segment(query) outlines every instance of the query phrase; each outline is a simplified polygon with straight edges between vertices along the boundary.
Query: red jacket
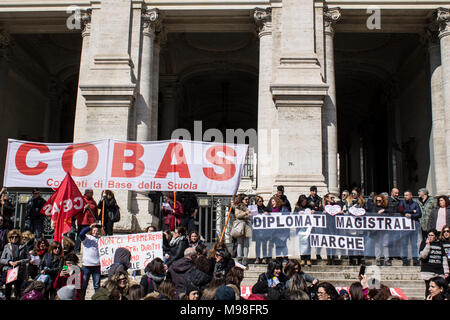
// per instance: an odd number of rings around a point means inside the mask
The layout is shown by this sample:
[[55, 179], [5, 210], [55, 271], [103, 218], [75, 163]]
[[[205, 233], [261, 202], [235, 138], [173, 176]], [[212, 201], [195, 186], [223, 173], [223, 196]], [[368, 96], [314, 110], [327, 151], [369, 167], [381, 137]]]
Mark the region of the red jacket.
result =
[[85, 196], [84, 199], [87, 203], [90, 206], [81, 213], [77, 215], [77, 222], [78, 226], [83, 225], [90, 225], [97, 222], [98, 216], [98, 210], [96, 201], [92, 198], [91, 200], [88, 200]]
[[163, 205], [162, 213], [164, 217], [165, 215], [164, 223], [165, 225], [169, 225], [169, 230], [173, 231], [175, 228], [175, 218], [176, 220], [177, 225], [180, 225], [181, 220], [180, 219], [183, 215], [183, 209], [181, 203], [182, 202], [176, 201], [176, 206], [175, 211], [173, 205], [168, 204], [170, 205], [171, 210], [166, 209]]
[[[70, 275], [62, 276], [59, 272], [53, 284], [53, 287], [56, 291], [63, 287], [67, 285], [67, 281]], [[80, 289], [76, 289], [75, 293], [75, 297], [74, 300], [82, 300], [81, 298], [81, 286], [80, 288]], [[79, 280], [77, 281], [80, 286], [83, 284], [84, 273], [81, 269], [81, 271], [79, 275]]]

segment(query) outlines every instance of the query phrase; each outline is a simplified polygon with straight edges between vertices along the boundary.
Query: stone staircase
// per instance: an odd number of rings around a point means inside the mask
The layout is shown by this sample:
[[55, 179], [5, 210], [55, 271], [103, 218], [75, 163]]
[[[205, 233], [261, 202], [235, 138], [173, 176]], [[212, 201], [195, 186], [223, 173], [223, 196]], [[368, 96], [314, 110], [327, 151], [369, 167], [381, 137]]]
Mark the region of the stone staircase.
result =
[[[402, 262], [398, 260], [393, 261], [393, 266], [388, 266], [376, 267], [373, 260], [366, 261], [371, 264], [366, 267], [366, 273], [369, 279], [372, 277], [379, 279], [381, 283], [391, 288], [400, 288], [409, 300], [424, 300], [425, 286], [424, 282], [420, 277], [420, 267], [410, 266], [402, 266]], [[309, 274], [323, 282], [329, 282], [338, 287], [348, 287], [354, 282], [358, 281], [359, 266], [350, 266], [344, 261], [342, 265], [326, 265], [326, 261], [322, 260], [311, 266], [303, 266], [302, 271]], [[244, 274], [244, 279], [241, 285], [246, 286], [253, 286], [257, 281], [259, 274], [266, 271], [267, 265], [257, 264], [249, 264], [247, 269]]]

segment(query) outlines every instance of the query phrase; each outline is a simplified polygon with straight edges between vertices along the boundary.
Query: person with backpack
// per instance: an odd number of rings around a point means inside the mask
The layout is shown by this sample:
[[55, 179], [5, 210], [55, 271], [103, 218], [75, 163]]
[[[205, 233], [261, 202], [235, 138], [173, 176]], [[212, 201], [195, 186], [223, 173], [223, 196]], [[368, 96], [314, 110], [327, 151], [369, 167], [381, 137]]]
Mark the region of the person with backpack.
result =
[[[110, 236], [113, 235], [113, 227], [114, 223], [120, 221], [120, 209], [116, 201], [114, 194], [111, 190], [105, 190], [102, 195], [102, 199], [98, 203], [98, 209], [100, 209], [99, 220], [101, 220], [103, 224], [104, 231], [106, 236]], [[103, 209], [104, 206], [104, 211]]]
[[141, 277], [140, 284], [142, 287], [144, 292], [144, 296], [153, 292], [158, 291], [158, 289], [163, 280], [165, 279], [166, 273], [163, 260], [159, 258], [155, 258], [149, 263], [147, 265], [144, 270], [145, 274]]

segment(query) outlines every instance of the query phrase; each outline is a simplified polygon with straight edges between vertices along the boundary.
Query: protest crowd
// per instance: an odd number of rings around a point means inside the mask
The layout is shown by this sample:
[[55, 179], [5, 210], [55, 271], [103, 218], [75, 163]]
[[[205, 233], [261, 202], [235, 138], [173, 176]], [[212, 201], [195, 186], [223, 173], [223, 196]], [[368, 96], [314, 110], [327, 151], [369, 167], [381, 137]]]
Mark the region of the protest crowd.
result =
[[[222, 242], [206, 244], [195, 223], [198, 207], [195, 196], [189, 192], [179, 195], [170, 192], [164, 193], [165, 202], [161, 205], [162, 231], [152, 225], [142, 232], [163, 232], [163, 256], [152, 258], [141, 272], [140, 280], [135, 280], [136, 271], [131, 275], [131, 251], [125, 248], [115, 249], [113, 261], [106, 274], [102, 274], [99, 252], [99, 241], [101, 237], [113, 235], [114, 223], [120, 219], [120, 211], [112, 191], [106, 189], [98, 203], [94, 198], [93, 190], [87, 189], [84, 193], [85, 206], [72, 220], [72, 230], [65, 234], [61, 242], [48, 240], [43, 237], [44, 216], [41, 212], [45, 202], [38, 189], [33, 189], [33, 195], [26, 207], [25, 232], [13, 228], [14, 208], [3, 189], [1, 198], [2, 212], [0, 219], [1, 286], [0, 299], [34, 300], [242, 300], [241, 285], [249, 260], [250, 241], [255, 241], [255, 264], [265, 264], [267, 268], [253, 285], [249, 300], [398, 300], [382, 282], [379, 288], [370, 288], [367, 277], [361, 273], [348, 290], [337, 290], [330, 282], [322, 282], [304, 271], [322, 258], [317, 253], [314, 260], [309, 247], [297, 256], [288, 253], [280, 243], [286, 242], [289, 234], [280, 229], [276, 237], [269, 238], [266, 230], [253, 228], [250, 201], [255, 203], [258, 215], [267, 216], [279, 213], [298, 214], [308, 210], [312, 214], [326, 211], [325, 206], [338, 206], [336, 215], [348, 215], [352, 210], [361, 209], [382, 216], [397, 216], [409, 219], [416, 224], [418, 232], [404, 237], [396, 237], [397, 232], [372, 234], [376, 266], [392, 266], [392, 259], [401, 259], [403, 266], [420, 266], [420, 274], [426, 285], [425, 300], [448, 300], [449, 261], [450, 253], [450, 204], [448, 196], [430, 197], [426, 189], [418, 190], [418, 199], [414, 199], [411, 190], [404, 191], [402, 200], [398, 188], [393, 188], [390, 193], [373, 194], [365, 200], [358, 188], [337, 195], [329, 193], [320, 198], [315, 187], [310, 187], [310, 195], [301, 195], [293, 206], [284, 194], [284, 186], [280, 186], [265, 206], [263, 197], [239, 194], [233, 204], [231, 234], [234, 243], [228, 246]], [[356, 266], [365, 265], [370, 258], [349, 250], [347, 255], [341, 251], [326, 249], [326, 265], [348, 264]], [[390, 247], [385, 245], [388, 241], [399, 242], [403, 255], [390, 253]], [[91, 280], [95, 293], [91, 296], [86, 296], [88, 284]], [[416, 237], [418, 233], [423, 238], [418, 247]], [[412, 255], [402, 249], [409, 246]], [[272, 255], [274, 246], [276, 254]]]

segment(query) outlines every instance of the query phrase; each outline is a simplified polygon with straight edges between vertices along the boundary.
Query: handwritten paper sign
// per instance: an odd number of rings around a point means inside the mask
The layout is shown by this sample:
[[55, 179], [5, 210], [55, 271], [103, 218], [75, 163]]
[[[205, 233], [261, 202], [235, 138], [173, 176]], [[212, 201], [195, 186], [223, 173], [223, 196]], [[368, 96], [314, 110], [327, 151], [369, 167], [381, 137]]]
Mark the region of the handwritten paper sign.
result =
[[163, 255], [163, 232], [159, 232], [143, 233], [111, 236], [107, 236], [99, 238], [99, 252], [101, 267], [101, 274], [107, 274], [109, 268], [113, 263], [115, 250], [122, 247], [128, 249], [131, 253], [131, 266], [130, 271], [144, 269], [147, 264], [157, 257], [162, 259]]

